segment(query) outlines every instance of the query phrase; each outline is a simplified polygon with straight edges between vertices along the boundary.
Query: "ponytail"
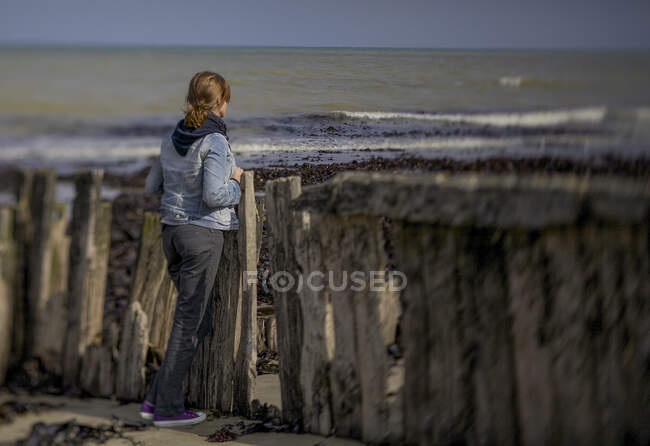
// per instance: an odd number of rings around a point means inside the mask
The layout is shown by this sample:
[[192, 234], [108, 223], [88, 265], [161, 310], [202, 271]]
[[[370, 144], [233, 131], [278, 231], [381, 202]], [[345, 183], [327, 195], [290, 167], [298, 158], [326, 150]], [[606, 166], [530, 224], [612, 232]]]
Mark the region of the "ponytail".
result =
[[208, 71], [202, 71], [194, 75], [190, 81], [186, 101], [184, 125], [190, 128], [197, 128], [202, 124], [211, 110], [221, 103], [230, 101], [230, 87], [227, 81], [222, 76], [217, 73]]

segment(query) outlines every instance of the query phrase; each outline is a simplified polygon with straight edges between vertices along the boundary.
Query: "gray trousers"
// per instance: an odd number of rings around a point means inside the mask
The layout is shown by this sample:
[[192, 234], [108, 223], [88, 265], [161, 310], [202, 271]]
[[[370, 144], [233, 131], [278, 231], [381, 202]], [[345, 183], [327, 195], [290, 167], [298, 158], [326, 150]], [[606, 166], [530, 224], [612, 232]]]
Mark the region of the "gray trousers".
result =
[[223, 248], [224, 238], [223, 231], [191, 224], [171, 225], [162, 224], [162, 236], [163, 250], [168, 263], [168, 270], [178, 291], [178, 295], [171, 332], [162, 364], [156, 375], [151, 389], [145, 400], [155, 406], [154, 413], [163, 416], [174, 416], [184, 413], [184, 400], [183, 383], [195, 354], [197, 347], [211, 328], [211, 303], [210, 298]]

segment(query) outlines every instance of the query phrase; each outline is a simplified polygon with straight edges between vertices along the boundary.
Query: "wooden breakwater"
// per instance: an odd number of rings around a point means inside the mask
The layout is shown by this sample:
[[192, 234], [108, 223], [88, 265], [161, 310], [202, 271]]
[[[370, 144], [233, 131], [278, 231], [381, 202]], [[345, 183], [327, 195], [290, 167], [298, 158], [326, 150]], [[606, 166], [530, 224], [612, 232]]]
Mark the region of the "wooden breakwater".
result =
[[[105, 397], [113, 396], [126, 400], [140, 400], [147, 392], [146, 364], [153, 357], [162, 358], [173, 319], [176, 290], [167, 271], [161, 245], [160, 218], [158, 214], [145, 214], [127, 309], [120, 325], [104, 320], [103, 313], [110, 242], [111, 203], [101, 199], [100, 191], [103, 173], [99, 170], [78, 172], [75, 179], [76, 194], [69, 217], [64, 203], [55, 203], [56, 173], [51, 170], [21, 171], [15, 186], [16, 205], [0, 207], [0, 383], [9, 367], [27, 360], [37, 360], [47, 372], [61, 376], [65, 390]], [[247, 270], [256, 271], [262, 220], [255, 199], [252, 172], [246, 172], [242, 177], [242, 198], [238, 208], [241, 229], [226, 233], [223, 253], [211, 303], [214, 307], [212, 329], [199, 351], [186, 381], [188, 402], [192, 407], [215, 408], [248, 416], [255, 389], [257, 343], [267, 344], [265, 335], [258, 336], [256, 284], [244, 280]]]
[[[647, 444], [650, 440], [650, 263], [648, 258], [650, 193], [647, 181], [566, 176], [410, 175], [344, 173], [325, 183], [302, 188], [298, 176], [267, 182], [265, 199], [255, 201], [251, 172], [242, 178], [243, 194], [239, 205], [240, 231], [227, 234], [213, 297], [213, 327], [197, 355], [185, 384], [189, 405], [248, 415], [253, 394], [257, 348], [278, 346], [283, 419], [310, 432], [362, 439], [367, 444]], [[66, 228], [65, 207], [53, 202], [51, 171], [24, 172], [16, 188], [16, 206], [0, 208], [0, 379], [10, 364], [36, 357], [50, 371], [62, 374], [67, 385], [94, 395], [138, 400], [147, 390], [145, 363], [153, 356], [163, 357], [176, 295], [160, 247], [159, 216], [145, 215], [128, 307], [122, 325], [106, 324], [100, 316], [107, 251], [108, 204], [99, 199], [99, 172], [80, 172], [76, 179], [77, 197], [72, 208], [74, 224]], [[242, 274], [256, 268], [264, 213], [268, 222], [270, 271], [297, 281], [289, 286], [271, 277], [275, 316], [256, 312], [255, 288]], [[390, 262], [400, 274], [362, 287], [343, 286], [348, 272], [385, 272]], [[382, 223], [389, 217], [393, 228], [390, 241]], [[388, 259], [387, 240], [395, 258]], [[395, 286], [403, 277], [407, 287]]]
[[[271, 269], [301, 276], [333, 270], [338, 285], [343, 271], [382, 270], [386, 263], [380, 217], [392, 219], [395, 265], [409, 283], [401, 292], [401, 306], [387, 285], [376, 290], [327, 287], [284, 287], [274, 292], [284, 420], [303, 423], [307, 431], [359, 438], [370, 444], [442, 445], [447, 444], [646, 444], [650, 439], [650, 278], [648, 250], [650, 191], [647, 181], [578, 178], [571, 176], [410, 175], [343, 173], [325, 183], [301, 188], [298, 176], [272, 181], [266, 184], [266, 206], [271, 238]], [[401, 346], [403, 358], [389, 354], [395, 342]]]

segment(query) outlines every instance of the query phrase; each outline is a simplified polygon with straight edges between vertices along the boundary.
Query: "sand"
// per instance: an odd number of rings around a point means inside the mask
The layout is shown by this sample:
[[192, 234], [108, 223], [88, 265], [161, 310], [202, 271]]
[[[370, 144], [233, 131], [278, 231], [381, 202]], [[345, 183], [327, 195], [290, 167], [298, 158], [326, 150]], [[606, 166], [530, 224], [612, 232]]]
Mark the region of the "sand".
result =
[[[18, 396], [0, 393], [0, 404], [10, 400], [25, 402], [43, 402], [63, 407], [16, 416], [10, 424], [0, 424], [0, 445], [8, 445], [28, 436], [34, 423], [38, 422], [51, 423], [64, 422], [73, 419], [80, 423], [94, 426], [112, 423], [114, 415], [122, 419], [139, 420], [139, 403], [121, 404], [115, 400], [90, 398], [82, 399], [48, 395]], [[207, 436], [227, 424], [236, 423], [245, 419], [238, 417], [222, 417], [209, 420], [199, 425], [180, 428], [157, 428], [152, 426], [140, 431], [128, 432], [124, 435], [144, 445], [178, 446], [205, 445]], [[324, 437], [308, 434], [272, 433], [257, 433], [241, 436], [237, 440], [226, 443], [234, 446], [239, 445], [318, 446], [353, 446], [363, 444], [356, 441], [331, 437]], [[260, 375], [257, 381], [257, 399], [280, 406], [279, 380], [278, 375]], [[129, 441], [122, 439], [113, 439], [103, 444], [110, 445], [132, 445]]]

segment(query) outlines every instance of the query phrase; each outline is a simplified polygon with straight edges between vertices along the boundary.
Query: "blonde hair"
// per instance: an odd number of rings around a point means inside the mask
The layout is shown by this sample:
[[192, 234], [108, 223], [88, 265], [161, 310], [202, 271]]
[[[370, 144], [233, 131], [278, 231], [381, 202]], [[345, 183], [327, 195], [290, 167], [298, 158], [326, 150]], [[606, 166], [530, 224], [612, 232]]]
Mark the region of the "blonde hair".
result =
[[195, 74], [190, 81], [186, 100], [184, 124], [190, 128], [197, 128], [202, 124], [211, 110], [218, 105], [225, 101], [226, 103], [230, 101], [230, 87], [227, 81], [218, 73], [207, 71], [202, 71]]

